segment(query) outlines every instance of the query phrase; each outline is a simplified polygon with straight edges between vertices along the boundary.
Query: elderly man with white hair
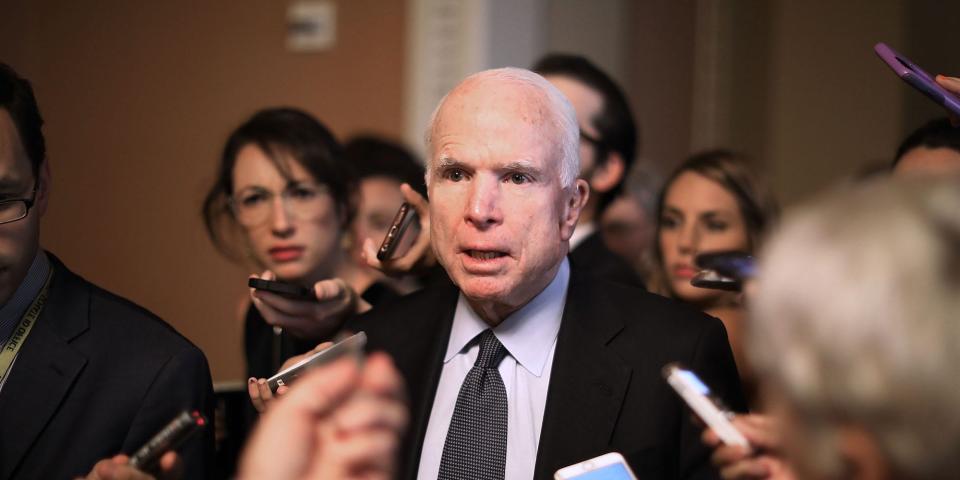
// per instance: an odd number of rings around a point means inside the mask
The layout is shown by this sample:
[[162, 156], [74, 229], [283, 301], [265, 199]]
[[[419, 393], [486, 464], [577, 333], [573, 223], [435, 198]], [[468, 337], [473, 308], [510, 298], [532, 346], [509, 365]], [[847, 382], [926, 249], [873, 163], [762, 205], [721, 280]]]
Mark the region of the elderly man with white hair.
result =
[[478, 478], [515, 479], [550, 478], [557, 469], [612, 451], [620, 451], [641, 478], [712, 478], [716, 476], [688, 412], [660, 375], [662, 366], [679, 360], [699, 373], [733, 408], [746, 406], [723, 326], [718, 320], [672, 301], [634, 288], [607, 282], [569, 267], [569, 241], [590, 190], [585, 181], [578, 179], [578, 131], [573, 108], [557, 89], [536, 73], [510, 68], [482, 72], [466, 78], [439, 103], [427, 132], [429, 209], [432, 248], [452, 282], [427, 288], [348, 323], [347, 329], [367, 331], [370, 347], [390, 352], [407, 383], [411, 407], [411, 430], [402, 448], [401, 473], [402, 478]]
[[[750, 452], [734, 447], [719, 447], [713, 456], [725, 478], [809, 479], [828, 478], [873, 479], [953, 479], [960, 471], [960, 386], [955, 379], [960, 356], [960, 178], [935, 181], [883, 181], [828, 194], [787, 214], [779, 232], [768, 243], [752, 303], [754, 309], [748, 333], [748, 351], [762, 382], [768, 416], [738, 418], [735, 423], [755, 447]], [[706, 433], [707, 442], [717, 444], [714, 434]]]

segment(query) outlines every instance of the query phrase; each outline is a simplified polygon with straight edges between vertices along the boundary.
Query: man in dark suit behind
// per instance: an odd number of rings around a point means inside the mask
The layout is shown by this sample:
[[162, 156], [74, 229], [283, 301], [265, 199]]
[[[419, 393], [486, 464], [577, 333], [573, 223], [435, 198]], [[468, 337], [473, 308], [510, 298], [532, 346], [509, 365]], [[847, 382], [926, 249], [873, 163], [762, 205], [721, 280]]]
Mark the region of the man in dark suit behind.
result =
[[560, 90], [573, 106], [579, 126], [580, 177], [589, 184], [591, 194], [581, 213], [576, 231], [570, 240], [570, 258], [575, 266], [599, 278], [643, 288], [643, 280], [626, 259], [619, 256], [607, 246], [599, 229], [601, 215], [614, 200], [623, 193], [623, 186], [637, 155], [638, 145], [638, 128], [624, 92], [610, 76], [586, 58], [578, 55], [554, 53], [540, 58], [532, 68]]
[[[41, 128], [42, 122], [31, 87], [10, 68], [0, 62], [0, 342], [4, 343], [0, 356], [0, 472], [0, 478], [71, 478], [88, 473], [97, 461], [121, 453], [132, 454], [183, 409], [200, 410], [212, 420], [212, 386], [206, 359], [196, 347], [151, 313], [78, 277], [55, 257], [39, 248], [39, 225], [50, 195], [50, 175]], [[202, 478], [211, 472], [213, 451], [211, 427], [181, 448], [185, 478]]]
[[[408, 384], [411, 403], [411, 429], [401, 462], [403, 478], [475, 478], [479, 469], [498, 479], [550, 478], [555, 470], [613, 450], [623, 453], [640, 478], [715, 478], [704, 446], [682, 403], [662, 379], [659, 371], [667, 362], [680, 361], [693, 369], [736, 410], [746, 406], [724, 329], [718, 320], [659, 296], [585, 274], [567, 260], [570, 239], [588, 197], [589, 185], [578, 177], [578, 128], [572, 107], [560, 92], [540, 76], [521, 69], [498, 69], [472, 75], [452, 90], [436, 109], [427, 133], [430, 230], [433, 249], [453, 283], [430, 287], [347, 323], [347, 329], [367, 331], [370, 347], [391, 353]], [[477, 378], [504, 392], [505, 403], [469, 387]], [[474, 365], [489, 356], [494, 351], [492, 364]], [[483, 406], [469, 414], [475, 401]]]

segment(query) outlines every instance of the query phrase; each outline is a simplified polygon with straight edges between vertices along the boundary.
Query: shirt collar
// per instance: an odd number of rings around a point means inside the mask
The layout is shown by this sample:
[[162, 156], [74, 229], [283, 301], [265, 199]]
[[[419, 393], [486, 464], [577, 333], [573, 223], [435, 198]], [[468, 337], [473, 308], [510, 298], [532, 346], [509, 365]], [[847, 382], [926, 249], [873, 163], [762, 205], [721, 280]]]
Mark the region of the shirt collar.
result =
[[573, 250], [583, 242], [587, 238], [596, 231], [596, 225], [592, 222], [576, 225], [574, 231], [569, 240], [569, 250]]
[[[570, 272], [568, 260], [564, 257], [554, 278], [546, 288], [520, 309], [515, 312], [493, 329], [496, 336], [513, 358], [532, 374], [539, 377], [543, 371], [559, 330], [566, 298]], [[444, 362], [448, 362], [458, 354], [465, 352], [473, 339], [489, 327], [470, 306], [465, 296], [460, 293]]]
[[45, 283], [50, 268], [50, 262], [42, 248], [38, 252], [31, 264], [23, 280], [7, 302], [0, 307], [0, 339], [7, 338], [21, 319], [22, 315], [39, 293]]

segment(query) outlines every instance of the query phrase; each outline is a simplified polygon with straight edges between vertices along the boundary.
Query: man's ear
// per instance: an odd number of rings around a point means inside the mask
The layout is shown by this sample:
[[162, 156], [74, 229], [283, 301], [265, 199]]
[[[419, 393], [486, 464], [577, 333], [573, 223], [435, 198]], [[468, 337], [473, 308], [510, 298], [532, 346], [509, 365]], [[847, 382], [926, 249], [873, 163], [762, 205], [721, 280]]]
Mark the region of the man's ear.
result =
[[607, 156], [606, 161], [598, 164], [594, 169], [590, 179], [590, 187], [595, 191], [601, 193], [610, 191], [621, 182], [626, 172], [626, 164], [622, 156], [617, 152], [610, 152]]
[[573, 232], [574, 228], [577, 224], [581, 213], [589, 197], [590, 187], [587, 181], [581, 179], [577, 179], [573, 188], [568, 191], [561, 223], [561, 234], [564, 239], [569, 239]]
[[46, 211], [52, 184], [52, 178], [49, 165], [49, 161], [45, 159], [42, 163], [38, 171], [38, 175], [36, 189], [36, 195], [33, 208], [36, 209], [38, 215], [43, 216]]

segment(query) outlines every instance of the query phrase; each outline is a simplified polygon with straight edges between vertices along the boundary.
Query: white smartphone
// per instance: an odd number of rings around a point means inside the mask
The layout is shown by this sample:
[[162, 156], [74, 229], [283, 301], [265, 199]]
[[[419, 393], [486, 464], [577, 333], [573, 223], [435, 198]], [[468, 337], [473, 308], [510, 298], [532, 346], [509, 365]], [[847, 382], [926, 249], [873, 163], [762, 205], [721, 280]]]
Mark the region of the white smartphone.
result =
[[360, 332], [338, 342], [324, 350], [317, 352], [270, 377], [267, 382], [270, 389], [274, 394], [280, 386], [289, 386], [299, 377], [311, 369], [331, 362], [345, 355], [349, 354], [355, 357], [358, 363], [362, 361], [364, 348], [367, 338], [365, 332]]
[[576, 464], [565, 467], [557, 471], [554, 476], [554, 480], [637, 480], [635, 476], [622, 455], [615, 452], [611, 452]]
[[730, 421], [733, 415], [700, 379], [691, 371], [676, 363], [670, 363], [663, 368], [663, 374], [667, 381], [704, 423], [714, 431], [725, 444], [749, 447], [749, 443]]

